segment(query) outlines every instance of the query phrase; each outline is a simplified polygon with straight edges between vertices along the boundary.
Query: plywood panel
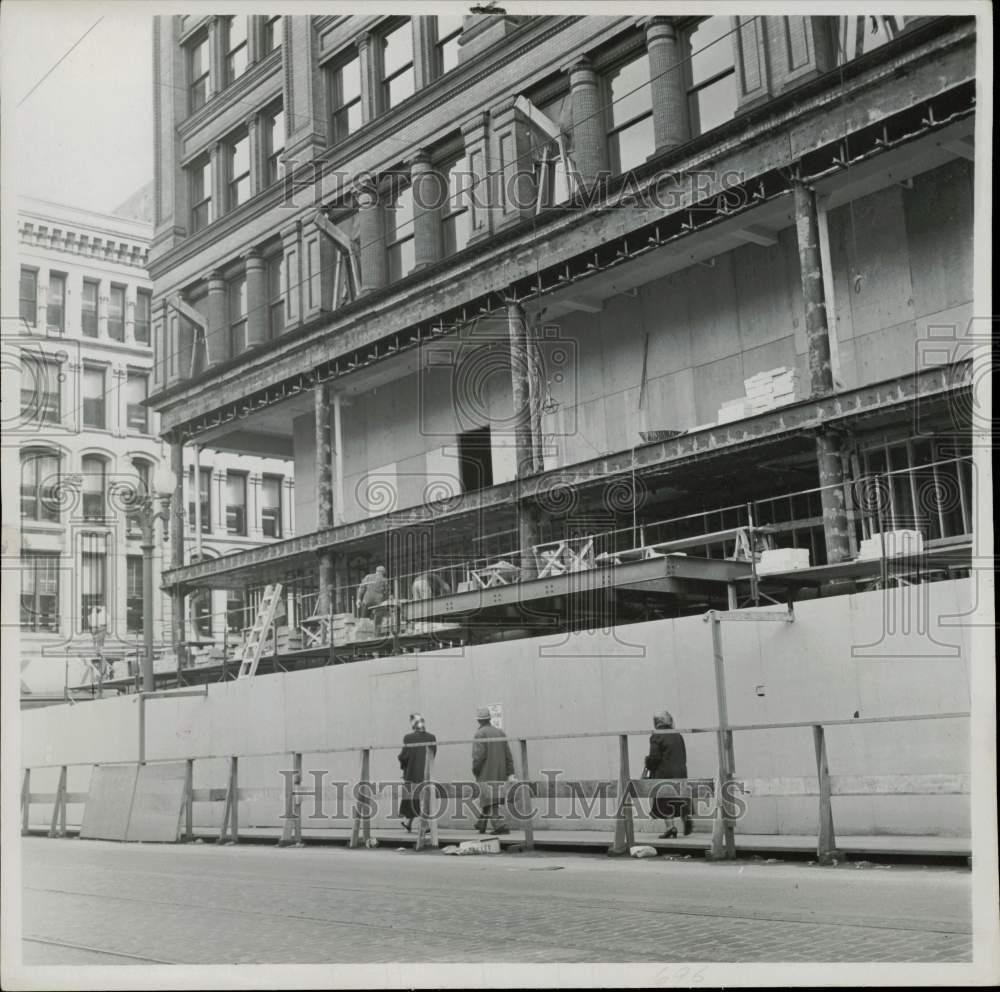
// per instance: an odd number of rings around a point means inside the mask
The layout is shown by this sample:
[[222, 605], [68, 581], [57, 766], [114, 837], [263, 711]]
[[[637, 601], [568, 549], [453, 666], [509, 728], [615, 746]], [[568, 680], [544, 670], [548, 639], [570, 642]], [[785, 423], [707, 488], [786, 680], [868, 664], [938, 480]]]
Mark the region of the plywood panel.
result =
[[88, 800], [85, 807], [80, 835], [84, 839], [125, 840], [136, 786], [138, 767], [135, 763], [118, 765], [101, 765], [95, 768], [91, 777]]
[[174, 843], [179, 840], [181, 820], [184, 808], [186, 768], [186, 761], [141, 765], [138, 770], [132, 807], [125, 838], [130, 841]]
[[686, 270], [691, 334], [691, 359], [693, 364], [700, 365], [739, 353], [740, 347], [732, 257], [732, 251], [716, 256], [713, 268], [695, 265]]
[[693, 371], [693, 386], [695, 399], [697, 424], [716, 423], [718, 415], [718, 410], [725, 401], [745, 395], [742, 358], [739, 354], [709, 364], [696, 367]]

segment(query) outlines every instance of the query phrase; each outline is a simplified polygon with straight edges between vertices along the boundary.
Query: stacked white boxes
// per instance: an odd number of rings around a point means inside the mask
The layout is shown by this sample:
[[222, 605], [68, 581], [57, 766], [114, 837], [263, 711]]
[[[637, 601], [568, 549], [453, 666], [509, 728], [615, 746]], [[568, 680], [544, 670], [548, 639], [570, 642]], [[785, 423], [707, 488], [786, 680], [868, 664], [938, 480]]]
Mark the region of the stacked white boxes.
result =
[[923, 553], [923, 534], [918, 530], [900, 529], [886, 532], [881, 535], [876, 533], [871, 537], [862, 540], [859, 550], [859, 559], [878, 559], [883, 555], [883, 542], [885, 557], [915, 556]]
[[745, 396], [726, 401], [719, 409], [717, 423], [722, 424], [734, 421], [799, 400], [802, 396], [799, 371], [795, 368], [781, 367], [759, 373], [744, 380]]
[[757, 565], [757, 575], [763, 575], [804, 569], [810, 567], [810, 550], [806, 548], [779, 548], [764, 550]]

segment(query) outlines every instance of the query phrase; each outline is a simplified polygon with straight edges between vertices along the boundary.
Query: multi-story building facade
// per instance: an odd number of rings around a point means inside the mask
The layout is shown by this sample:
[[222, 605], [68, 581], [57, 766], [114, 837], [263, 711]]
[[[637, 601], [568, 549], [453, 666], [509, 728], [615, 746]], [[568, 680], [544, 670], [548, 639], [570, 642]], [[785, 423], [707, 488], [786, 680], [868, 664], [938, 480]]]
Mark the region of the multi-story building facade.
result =
[[[19, 352], [21, 416], [6, 437], [20, 449], [20, 566], [8, 576], [20, 575], [21, 681], [25, 704], [52, 696], [61, 699], [66, 685], [84, 685], [96, 678], [92, 618], [107, 629], [102, 651], [122, 675], [125, 657], [141, 646], [143, 605], [140, 530], [126, 512], [132, 495], [146, 490], [164, 456], [156, 414], [145, 405], [153, 372], [151, 317], [152, 285], [146, 270], [151, 225], [135, 219], [25, 198], [19, 200], [17, 221], [19, 280], [18, 317], [4, 319], [5, 348]], [[159, 594], [153, 604], [156, 643], [170, 643], [168, 608]], [[157, 547], [155, 569], [157, 575], [163, 558]]]
[[[145, 270], [152, 225], [134, 218], [105, 214], [24, 198], [18, 210], [19, 315], [4, 322], [5, 349], [18, 354], [22, 414], [8, 436], [18, 444], [20, 465], [20, 561], [7, 575], [20, 578], [21, 683], [25, 706], [63, 697], [64, 689], [99, 684], [98, 656], [106, 658], [105, 682], [126, 678], [141, 650], [143, 627], [141, 528], [129, 509], [133, 494], [146, 492], [166, 452], [158, 434], [157, 415], [145, 405], [153, 372], [151, 329], [152, 285]], [[206, 488], [200, 540], [194, 536], [193, 510], [187, 543], [190, 560], [209, 558], [292, 535], [291, 464], [285, 459], [207, 450], [199, 453]], [[154, 551], [154, 638], [158, 669], [174, 669], [174, 634], [169, 602], [159, 590], [159, 574], [170, 547], [158, 539]], [[223, 638], [227, 602], [224, 592], [214, 605], [205, 596], [191, 604], [183, 640]], [[241, 623], [238, 592], [229, 598], [233, 626]], [[93, 635], [94, 620], [105, 631], [99, 654]], [[197, 455], [188, 451], [189, 476]]]
[[[360, 580], [384, 563], [399, 601], [418, 599], [417, 578], [438, 570], [443, 582], [410, 618], [486, 618], [462, 628], [467, 641], [530, 632], [538, 623], [584, 627], [607, 615], [544, 581], [595, 558], [617, 567], [598, 590], [619, 623], [724, 606], [747, 577], [729, 549], [743, 527], [765, 524], [774, 543], [807, 551], [821, 589], [854, 588], [865, 541], [890, 530], [919, 529], [925, 549], [968, 548], [973, 532], [966, 333], [973, 311], [975, 23], [971, 17], [642, 16], [599, 17], [192, 16], [156, 18], [156, 227], [151, 249], [155, 374], [151, 399], [178, 468], [190, 443], [293, 459], [296, 537], [193, 564], [177, 542], [166, 578], [176, 613], [197, 590], [285, 581], [328, 613], [353, 609]], [[688, 556], [643, 579], [625, 553], [659, 544]], [[955, 574], [953, 558], [931, 574]]]

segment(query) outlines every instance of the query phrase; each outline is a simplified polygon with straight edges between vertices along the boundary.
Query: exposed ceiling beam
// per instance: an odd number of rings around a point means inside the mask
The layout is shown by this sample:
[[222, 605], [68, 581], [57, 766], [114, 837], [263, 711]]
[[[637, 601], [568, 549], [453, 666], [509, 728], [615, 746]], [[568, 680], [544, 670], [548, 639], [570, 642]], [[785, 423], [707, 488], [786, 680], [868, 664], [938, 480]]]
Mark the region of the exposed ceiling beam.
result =
[[974, 139], [972, 135], [966, 135], [962, 137], [954, 140], [944, 142], [943, 147], [948, 150], [961, 157], [971, 161], [975, 161], [975, 150]]
[[778, 240], [777, 235], [773, 232], [757, 226], [749, 226], [736, 229], [733, 233], [734, 236], [743, 241], [755, 244], [764, 247], [770, 247], [778, 244]]

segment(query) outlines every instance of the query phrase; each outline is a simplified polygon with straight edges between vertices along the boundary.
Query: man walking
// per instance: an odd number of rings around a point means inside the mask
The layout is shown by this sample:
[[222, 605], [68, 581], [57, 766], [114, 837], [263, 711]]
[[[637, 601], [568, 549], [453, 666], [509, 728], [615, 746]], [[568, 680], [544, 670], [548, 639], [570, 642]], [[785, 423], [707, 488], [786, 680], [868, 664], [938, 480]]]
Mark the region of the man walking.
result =
[[503, 802], [500, 793], [500, 784], [514, 778], [514, 764], [511, 750], [503, 732], [492, 725], [490, 711], [486, 706], [477, 709], [478, 728], [475, 734], [472, 753], [472, 771], [481, 788], [480, 797], [481, 813], [476, 823], [478, 833], [484, 833], [491, 822], [495, 825], [492, 833], [505, 834], [510, 832], [500, 808]]

